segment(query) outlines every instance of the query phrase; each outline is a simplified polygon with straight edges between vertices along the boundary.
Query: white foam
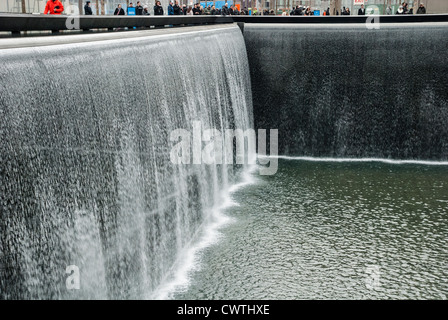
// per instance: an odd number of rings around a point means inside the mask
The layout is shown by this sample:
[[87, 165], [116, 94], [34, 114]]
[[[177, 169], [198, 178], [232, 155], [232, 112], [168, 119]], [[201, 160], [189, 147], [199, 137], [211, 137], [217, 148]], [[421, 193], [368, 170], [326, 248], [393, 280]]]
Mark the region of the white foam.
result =
[[162, 33], [157, 33], [153, 30], [132, 31], [132, 33], [112, 33], [74, 34], [52, 36], [38, 37], [8, 38], [0, 39], [0, 49], [2, 52], [16, 54], [15, 51], [34, 50], [37, 46], [43, 50], [54, 50], [54, 48], [69, 49], [75, 47], [81, 48], [84, 47], [90, 47], [94, 45], [102, 45], [124, 43], [132, 43], [140, 41], [158, 41], [173, 37], [178, 38], [188, 36], [201, 36], [205, 33], [211, 33], [217, 30], [238, 30], [238, 26], [232, 25], [228, 27], [218, 26], [214, 28], [209, 27], [205, 29], [199, 30], [191, 27], [187, 27], [187, 31], [182, 32], [168, 28]]
[[200, 270], [200, 262], [201, 254], [204, 249], [218, 242], [221, 236], [220, 229], [234, 220], [223, 212], [230, 207], [239, 205], [232, 200], [232, 194], [246, 186], [254, 183], [255, 179], [252, 174], [256, 170], [256, 166], [249, 166], [243, 173], [240, 182], [229, 187], [222, 195], [223, 202], [212, 209], [209, 217], [200, 227], [201, 234], [198, 240], [190, 245], [179, 257], [173, 267], [170, 273], [172, 277], [168, 280], [162, 282], [154, 292], [147, 298], [161, 300], [172, 299], [175, 293], [185, 291], [189, 286], [192, 273]]
[[267, 158], [271, 157], [280, 159], [291, 160], [311, 161], [318, 162], [380, 162], [390, 164], [408, 164], [429, 165], [433, 165], [444, 166], [448, 165], [448, 161], [437, 161], [415, 160], [400, 160], [381, 158], [341, 158], [319, 157], [312, 157], [300, 156], [296, 157], [286, 156], [258, 156], [261, 157], [267, 157]]

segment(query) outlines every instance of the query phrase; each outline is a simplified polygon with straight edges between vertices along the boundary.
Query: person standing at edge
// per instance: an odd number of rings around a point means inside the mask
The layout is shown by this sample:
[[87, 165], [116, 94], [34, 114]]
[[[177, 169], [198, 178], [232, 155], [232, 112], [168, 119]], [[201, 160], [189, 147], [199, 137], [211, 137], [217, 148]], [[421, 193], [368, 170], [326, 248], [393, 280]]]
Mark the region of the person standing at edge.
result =
[[154, 15], [162, 15], [164, 14], [163, 9], [162, 5], [161, 7], [161, 3], [160, 1], [156, 1], [156, 3], [154, 7]]
[[176, 0], [174, 4], [173, 11], [174, 9], [174, 15], [182, 15], [182, 11], [180, 5], [179, 7], [179, 2]]
[[174, 15], [174, 12], [173, 3], [174, 2], [170, 1], [167, 10], [168, 8], [168, 15]]
[[409, 13], [408, 4], [404, 2], [403, 1], [403, 5], [402, 3], [404, 14], [408, 14]]
[[140, 1], [137, 1], [136, 8], [136, 15], [143, 15], [144, 8], [143, 7], [140, 3]]
[[132, 1], [129, 5], [129, 7], [127, 7], [127, 15], [129, 15], [129, 8], [134, 8]]
[[358, 15], [365, 15], [365, 12], [364, 5], [361, 5], [361, 7], [358, 11]]
[[223, 16], [230, 15], [230, 11], [228, 7], [228, 3], [225, 3], [225, 4], [222, 8], [221, 12]]
[[45, 15], [49, 13], [51, 15], [60, 15], [64, 10], [63, 4], [59, 1], [61, 0], [49, 0], [46, 5], [44, 11], [44, 13]]
[[114, 15], [125, 15], [124, 9], [122, 9], [121, 4], [118, 4], [117, 8], [115, 10]]
[[200, 11], [199, 7], [197, 3], [195, 3], [193, 9], [192, 8], [193, 14], [194, 15], [200, 15]]
[[86, 3], [84, 7], [85, 16], [86, 15], [93, 15], [92, 9], [91, 9], [90, 5], [91, 1], [86, 1]]
[[311, 10], [309, 6], [306, 8], [305, 14], [303, 15], [307, 16], [311, 16]]
[[419, 8], [417, 10], [417, 14], [426, 14], [426, 9], [423, 4], [424, 3], [420, 3]]

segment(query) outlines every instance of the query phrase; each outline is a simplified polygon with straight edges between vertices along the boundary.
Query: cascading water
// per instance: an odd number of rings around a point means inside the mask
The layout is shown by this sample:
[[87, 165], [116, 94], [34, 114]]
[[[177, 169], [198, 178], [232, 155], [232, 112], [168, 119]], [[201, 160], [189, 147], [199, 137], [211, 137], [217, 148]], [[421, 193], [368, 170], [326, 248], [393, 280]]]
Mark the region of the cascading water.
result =
[[[177, 32], [172, 29], [126, 33], [128, 40], [119, 33], [108, 34], [113, 39], [96, 41], [67, 37], [47, 37], [21, 42], [34, 48], [0, 49], [0, 298], [114, 298], [261, 299], [284, 298], [446, 298], [446, 223], [448, 138], [447, 23], [382, 24], [380, 30], [367, 30], [364, 25], [245, 25], [243, 38], [237, 27], [198, 27], [192, 32]], [[233, 197], [239, 205], [232, 208], [228, 194], [237, 189], [235, 167], [224, 165], [176, 165], [170, 162], [170, 133], [179, 128], [191, 131], [194, 121], [200, 121], [203, 128], [279, 129], [280, 166], [277, 175], [260, 177], [260, 184], [236, 192]], [[67, 290], [66, 266], [79, 266], [81, 290]], [[211, 249], [204, 249], [217, 238], [217, 230], [226, 218], [239, 220], [222, 231], [222, 240]], [[195, 269], [196, 253], [202, 250], [202, 270]], [[372, 282], [367, 273], [381, 276], [380, 283]], [[256, 111], [252, 120], [252, 91]], [[54, 46], [55, 38], [68, 44]], [[252, 181], [246, 169], [243, 181]]]
[[[242, 35], [237, 26], [202, 31], [156, 36], [143, 36], [138, 38], [1, 50], [0, 81], [0, 120], [1, 190], [0, 247], [2, 266], [0, 273], [1, 298], [148, 298], [168, 276], [171, 266], [194, 238], [200, 226], [213, 218], [209, 209], [221, 201], [220, 195], [234, 180], [234, 167], [225, 165], [175, 165], [170, 162], [170, 131], [179, 128], [191, 130], [192, 121], [201, 121], [203, 128], [252, 128], [252, 101], [247, 56]], [[66, 290], [66, 268], [69, 264], [79, 267], [82, 290]]]
[[297, 156], [334, 157], [363, 157], [430, 160], [448, 160], [448, 76], [448, 23], [413, 23], [387, 24], [380, 21], [379, 29], [367, 29], [366, 24], [245, 24], [244, 33], [251, 72], [255, 128], [279, 128], [279, 154]]

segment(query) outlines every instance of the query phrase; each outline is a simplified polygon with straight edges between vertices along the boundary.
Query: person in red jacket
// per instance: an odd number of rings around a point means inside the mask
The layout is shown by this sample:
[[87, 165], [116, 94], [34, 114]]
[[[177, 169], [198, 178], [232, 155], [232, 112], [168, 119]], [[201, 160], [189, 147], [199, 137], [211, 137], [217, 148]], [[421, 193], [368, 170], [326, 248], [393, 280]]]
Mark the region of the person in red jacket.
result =
[[59, 15], [64, 11], [64, 8], [60, 0], [49, 0], [46, 5], [45, 8], [44, 13], [45, 15], [49, 13], [52, 15], [54, 14]]

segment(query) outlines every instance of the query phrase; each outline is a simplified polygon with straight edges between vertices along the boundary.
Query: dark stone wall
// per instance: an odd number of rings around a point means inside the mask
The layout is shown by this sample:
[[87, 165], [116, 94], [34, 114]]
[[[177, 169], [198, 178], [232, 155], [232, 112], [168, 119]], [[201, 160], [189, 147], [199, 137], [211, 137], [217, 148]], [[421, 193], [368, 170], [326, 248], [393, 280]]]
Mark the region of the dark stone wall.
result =
[[279, 154], [300, 156], [367, 157], [444, 160], [448, 159], [448, 23], [416, 23], [412, 24], [381, 24], [379, 30], [368, 30], [364, 24], [342, 25], [267, 25], [245, 24], [244, 33], [251, 73], [255, 127], [267, 129], [279, 128]]

